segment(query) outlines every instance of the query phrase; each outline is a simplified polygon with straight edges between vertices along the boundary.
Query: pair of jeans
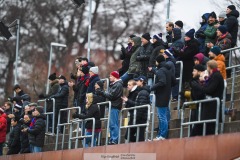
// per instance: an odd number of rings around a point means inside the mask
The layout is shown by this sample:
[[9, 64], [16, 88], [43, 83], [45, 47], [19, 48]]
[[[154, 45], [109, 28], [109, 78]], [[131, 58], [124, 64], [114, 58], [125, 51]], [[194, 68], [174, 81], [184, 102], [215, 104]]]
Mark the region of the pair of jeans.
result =
[[168, 134], [168, 115], [171, 115], [169, 114], [168, 113], [169, 107], [158, 107], [157, 105], [157, 112], [159, 123], [159, 130], [157, 136], [157, 137], [161, 137], [166, 138]]
[[128, 74], [128, 72], [127, 72], [123, 74], [120, 78], [124, 83], [133, 78], [133, 74]]
[[31, 153], [43, 152], [42, 151], [42, 147], [38, 147], [31, 144], [30, 145], [30, 149]]
[[118, 143], [119, 131], [119, 110], [115, 108], [111, 108], [110, 117], [110, 127], [109, 125], [110, 133], [110, 142]]
[[[90, 145], [91, 147], [91, 142], [92, 138], [91, 137], [87, 137], [89, 138], [86, 138], [85, 143], [85, 148], [89, 147]], [[96, 146], [96, 144], [98, 137], [100, 133], [101, 132], [94, 132], [94, 139], [93, 146]], [[92, 135], [92, 132], [86, 132], [85, 135]]]

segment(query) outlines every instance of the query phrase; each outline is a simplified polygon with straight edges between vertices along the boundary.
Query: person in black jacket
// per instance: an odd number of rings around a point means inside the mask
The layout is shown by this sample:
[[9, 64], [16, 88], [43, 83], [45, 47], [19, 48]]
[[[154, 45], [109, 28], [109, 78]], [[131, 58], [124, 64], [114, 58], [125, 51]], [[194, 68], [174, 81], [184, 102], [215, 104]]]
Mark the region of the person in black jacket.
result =
[[95, 92], [95, 83], [100, 80], [99, 76], [98, 74], [99, 70], [98, 66], [94, 66], [96, 67], [91, 67], [89, 70], [89, 75], [90, 75], [88, 88], [87, 89], [87, 93], [91, 93]]
[[22, 102], [22, 106], [24, 107], [31, 101], [31, 97], [27, 94], [21, 89], [20, 85], [16, 84], [13, 89], [17, 95], [17, 96], [21, 97]]
[[45, 131], [46, 127], [45, 120], [44, 110], [43, 107], [39, 106], [34, 110], [33, 115], [36, 119], [34, 125], [29, 128], [25, 128], [21, 131], [23, 132], [27, 132], [29, 140], [31, 153], [42, 152], [42, 149], [44, 145], [45, 135]]
[[10, 134], [9, 140], [8, 143], [9, 151], [8, 149], [7, 155], [17, 154], [19, 153], [21, 148], [20, 137], [21, 127], [19, 122], [19, 118], [17, 117], [15, 117], [11, 119], [11, 125], [13, 128]]
[[[21, 148], [20, 152], [21, 154], [24, 153], [30, 153], [30, 146], [29, 142], [28, 133], [24, 132], [21, 132], [20, 137], [21, 144]], [[31, 120], [31, 116], [29, 115], [24, 115], [24, 118], [20, 120], [22, 125], [21, 124], [21, 129], [28, 128], [30, 126]]]
[[[104, 92], [104, 81], [99, 80], [99, 81], [96, 82], [94, 88], [95, 86], [94, 96], [95, 96], [94, 101], [97, 103], [105, 102], [106, 100], [106, 98], [102, 95], [100, 93], [100, 95], [96, 93], [103, 92]], [[102, 118], [106, 117], [105, 114], [105, 105], [101, 105], [99, 106], [100, 108], [100, 118]]]
[[[101, 131], [101, 124], [100, 115], [100, 111], [96, 103], [94, 94], [93, 93], [89, 93], [87, 94], [86, 95], [86, 114], [78, 114], [77, 112], [73, 114], [73, 118], [85, 119], [90, 118], [95, 118], [95, 122], [94, 139], [93, 146], [96, 146], [96, 144], [99, 134]], [[85, 135], [92, 135], [93, 126], [93, 122], [91, 121], [87, 121], [85, 125], [86, 130]], [[91, 138], [89, 137], [87, 137], [85, 143], [85, 147], [88, 147], [91, 142]]]
[[[58, 114], [60, 110], [60, 109], [67, 108], [68, 106], [69, 87], [67, 81], [66, 83], [66, 78], [62, 75], [61, 74], [58, 78], [59, 84], [60, 86], [58, 92], [50, 97], [51, 98], [55, 98], [56, 103], [55, 112], [55, 123], [54, 130], [55, 128], [55, 133], [57, 133]], [[61, 112], [61, 116], [60, 123], [62, 123], [66, 122], [67, 118], [66, 112]], [[60, 130], [61, 133], [63, 131], [63, 127], [61, 127]]]
[[[122, 97], [123, 101], [125, 101], [127, 105], [134, 106], [139, 106], [143, 105], [150, 104], [150, 87], [146, 85], [147, 81], [147, 78], [144, 76], [139, 76], [139, 77], [134, 79], [136, 82], [137, 80], [137, 89], [138, 93], [135, 100], [130, 99], [126, 97]], [[148, 114], [148, 112], [147, 108], [140, 108], [142, 109], [137, 109], [136, 116], [136, 124], [142, 124], [146, 123]], [[144, 136], [146, 127], [139, 127], [139, 137], [138, 141], [143, 141], [145, 140]], [[131, 128], [130, 133], [132, 138], [132, 142], [136, 142], [136, 136], [137, 128]]]
[[163, 55], [161, 55], [156, 58], [156, 63], [157, 69], [149, 67], [149, 70], [153, 72], [156, 76], [156, 80], [155, 84], [151, 87], [151, 91], [154, 91], [157, 98], [156, 99], [156, 103], [157, 111], [159, 122], [159, 131], [156, 138], [153, 140], [162, 140], [166, 138], [168, 134], [168, 123], [170, 120], [170, 114], [169, 107], [168, 107], [171, 94], [171, 89], [174, 79], [172, 76], [172, 74], [170, 71], [170, 66], [167, 64]]

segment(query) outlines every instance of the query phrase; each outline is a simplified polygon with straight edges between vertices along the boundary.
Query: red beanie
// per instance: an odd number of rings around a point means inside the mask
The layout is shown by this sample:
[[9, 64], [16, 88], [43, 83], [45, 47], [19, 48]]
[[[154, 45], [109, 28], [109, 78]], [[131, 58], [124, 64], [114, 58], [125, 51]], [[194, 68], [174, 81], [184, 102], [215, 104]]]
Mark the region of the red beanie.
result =
[[119, 79], [120, 78], [119, 75], [118, 71], [115, 71], [111, 72], [110, 76], [111, 75], [116, 78]]

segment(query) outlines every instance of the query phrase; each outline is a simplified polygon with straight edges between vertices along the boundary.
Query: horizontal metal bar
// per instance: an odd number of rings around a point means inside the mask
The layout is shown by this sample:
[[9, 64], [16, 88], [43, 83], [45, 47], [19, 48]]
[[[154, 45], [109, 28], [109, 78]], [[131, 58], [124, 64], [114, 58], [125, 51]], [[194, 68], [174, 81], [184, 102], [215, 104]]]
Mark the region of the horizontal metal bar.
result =
[[231, 66], [226, 68], [226, 70], [236, 68], [240, 67], [240, 65], [234, 65], [236, 66]]
[[205, 120], [193, 122], [190, 122], [182, 123], [183, 126], [186, 125], [198, 124], [205, 123], [216, 122], [216, 119], [212, 119], [210, 120]]
[[97, 105], [109, 104], [110, 102], [111, 101], [107, 101], [105, 102], [97, 103]]
[[138, 127], [147, 126], [150, 124], [148, 123], [147, 124], [143, 124], [135, 125], [127, 126], [123, 126], [119, 127], [122, 129], [123, 128], [134, 128]]
[[149, 108], [151, 106], [149, 105], [140, 105], [142, 106], [138, 106], [129, 108], [123, 108], [121, 111], [121, 112], [124, 111], [137, 109], [142, 108]]
[[233, 47], [235, 48], [231, 48], [224, 50], [222, 50], [221, 53], [223, 53], [235, 50], [240, 49], [240, 47]]

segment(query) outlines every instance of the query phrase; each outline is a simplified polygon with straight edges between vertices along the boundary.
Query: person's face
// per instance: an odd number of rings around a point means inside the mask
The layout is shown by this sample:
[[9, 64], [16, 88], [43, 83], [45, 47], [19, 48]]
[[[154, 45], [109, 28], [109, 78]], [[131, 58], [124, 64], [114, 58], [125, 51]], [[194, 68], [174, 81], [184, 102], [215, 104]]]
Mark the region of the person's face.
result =
[[217, 32], [216, 30], [217, 34], [218, 38], [219, 37], [223, 35], [217, 28]]
[[158, 42], [157, 41], [157, 39], [153, 38], [152, 41], [154, 43]]
[[17, 125], [17, 121], [14, 121], [12, 118], [11, 121], [11, 126], [16, 126]]
[[184, 40], [187, 41], [191, 40], [191, 38], [187, 36], [186, 37], [185, 35]]
[[211, 51], [207, 54], [209, 54], [209, 58], [212, 59], [216, 57], [216, 55], [212, 52]]
[[143, 85], [143, 81], [139, 80], [135, 83], [137, 83], [137, 86], [142, 87]]
[[127, 87], [128, 91], [131, 91], [134, 86], [132, 82], [128, 82], [128, 86]]
[[30, 111], [30, 107], [29, 106], [25, 106], [25, 112], [26, 112]]
[[85, 75], [80, 69], [80, 76], [84, 76]]
[[141, 38], [142, 45], [144, 45], [148, 43], [148, 40], [144, 39], [146, 38]]
[[14, 90], [16, 94], [17, 93], [18, 93], [22, 90], [18, 88]]
[[193, 69], [192, 76], [194, 78], [195, 78], [200, 75], [199, 71], [195, 69]]
[[110, 82], [114, 82], [115, 81], [115, 77], [111, 75], [109, 77]]
[[100, 88], [100, 87], [96, 82], [94, 88], [95, 86], [95, 90]]
[[215, 23], [214, 22], [217, 20], [215, 18], [211, 17], [210, 16], [208, 20], [209, 24]]
[[65, 80], [63, 79], [59, 79], [58, 83], [59, 81], [59, 84], [63, 84]]
[[25, 123], [29, 122], [30, 120], [29, 116], [28, 115], [24, 115], [24, 118], [23, 119]]
[[91, 71], [89, 71], [89, 73], [90, 77], [94, 75], [95, 74]]
[[223, 20], [226, 18], [220, 17], [219, 17], [219, 22], [225, 21]]
[[170, 26], [169, 27], [169, 23], [167, 23], [166, 26], [166, 30], [167, 32], [171, 32], [173, 28]]
[[33, 116], [38, 116], [39, 114], [39, 113], [35, 108], [32, 113]]
[[77, 71], [77, 76], [80, 77], [81, 75], [81, 70], [79, 68]]
[[88, 63], [87, 62], [86, 60], [82, 60], [81, 63], [82, 66]]
[[165, 59], [169, 58], [165, 53], [161, 54], [163, 55]]
[[229, 14], [232, 10], [228, 8], [226, 10], [226, 14]]
[[195, 66], [196, 65], [200, 64], [199, 60], [197, 59], [195, 59], [194, 62]]
[[19, 110], [15, 108], [14, 107], [14, 112], [19, 112]]
[[9, 109], [11, 106], [6, 103], [4, 105], [5, 110]]
[[132, 39], [129, 37], [128, 39], [128, 43], [132, 43]]
[[136, 45], [135, 44], [133, 40], [131, 40], [132, 46]]

